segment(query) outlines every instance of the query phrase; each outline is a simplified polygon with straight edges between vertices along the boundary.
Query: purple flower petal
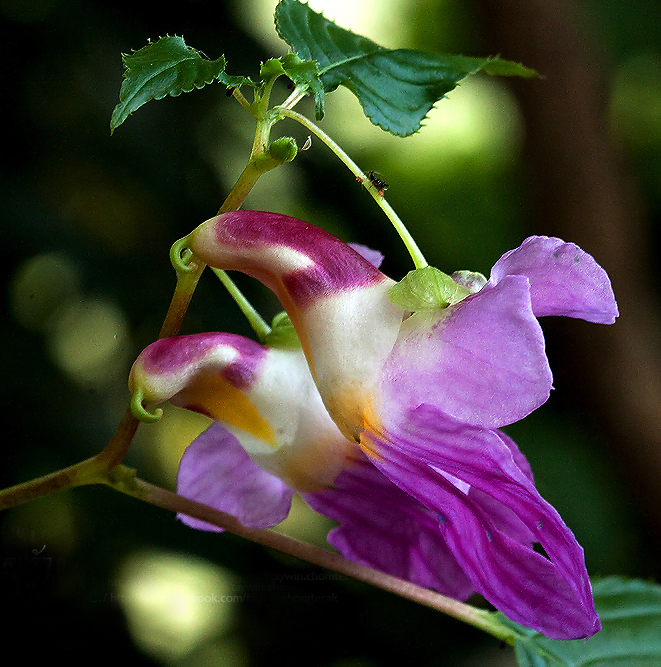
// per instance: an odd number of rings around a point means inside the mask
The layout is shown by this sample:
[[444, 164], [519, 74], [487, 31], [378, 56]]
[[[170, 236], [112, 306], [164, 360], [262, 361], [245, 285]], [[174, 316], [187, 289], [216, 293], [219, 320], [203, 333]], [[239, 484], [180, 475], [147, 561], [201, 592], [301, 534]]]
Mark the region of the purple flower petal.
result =
[[355, 243], [348, 243], [349, 247], [351, 248], [372, 264], [372, 265], [378, 269], [383, 261], [384, 255], [379, 251], [370, 248], [364, 245]]
[[[527, 476], [516, 463], [508, 445], [497, 432], [458, 423], [430, 406], [425, 405], [409, 412], [401, 423], [387, 426], [379, 435], [365, 435], [365, 446], [375, 452], [373, 463], [400, 488], [439, 515], [440, 527], [450, 549], [478, 592], [509, 617], [552, 638], [571, 639], [590, 636], [600, 629], [581, 547], [552, 506], [542, 499]], [[521, 542], [516, 525], [504, 522], [502, 513], [491, 514], [493, 503], [485, 503], [483, 493], [505, 506], [544, 549], [549, 558], [533, 551], [528, 542]], [[440, 469], [471, 485], [469, 493], [464, 493], [441, 474]]]
[[299, 490], [312, 491], [329, 485], [344, 465], [347, 450], [352, 444], [342, 435], [324, 407], [302, 351], [297, 349], [266, 348], [248, 339], [228, 334], [214, 333], [174, 337], [157, 341], [143, 351], [133, 366], [130, 380], [132, 388], [140, 387], [146, 400], [150, 402], [169, 400], [172, 404], [204, 414], [221, 423], [236, 437], [255, 463]]
[[443, 311], [419, 312], [404, 321], [396, 345], [386, 363], [382, 375], [380, 412], [387, 413], [427, 403], [465, 423], [490, 427], [499, 427], [521, 419], [547, 400], [553, 382], [545, 352], [543, 334], [531, 308], [528, 281], [523, 276], [508, 276], [495, 286], [471, 296]]
[[[261, 469], [253, 462], [235, 437], [219, 424], [214, 423], [191, 443], [182, 457], [177, 478], [177, 491], [180, 495], [199, 502], [236, 517], [242, 525], [252, 528], [265, 528], [278, 524], [288, 515], [294, 491], [278, 478]], [[194, 518], [179, 514], [178, 518], [193, 528], [221, 532], [220, 528]]]
[[591, 322], [609, 324], [613, 323], [618, 315], [618, 310], [608, 275], [591, 256], [572, 243], [565, 243], [561, 239], [541, 236], [534, 236], [525, 240], [521, 246], [506, 253], [497, 261], [492, 270], [489, 285], [498, 284], [506, 275], [524, 275], [530, 280], [533, 311], [536, 316], [557, 315], [583, 319]]
[[365, 458], [355, 461], [337, 477], [333, 489], [303, 495], [305, 499], [314, 510], [339, 522], [340, 526], [330, 532], [328, 540], [345, 558], [366, 565], [458, 599], [466, 600], [475, 590], [453, 557], [440, 533], [436, 516], [394, 485]]

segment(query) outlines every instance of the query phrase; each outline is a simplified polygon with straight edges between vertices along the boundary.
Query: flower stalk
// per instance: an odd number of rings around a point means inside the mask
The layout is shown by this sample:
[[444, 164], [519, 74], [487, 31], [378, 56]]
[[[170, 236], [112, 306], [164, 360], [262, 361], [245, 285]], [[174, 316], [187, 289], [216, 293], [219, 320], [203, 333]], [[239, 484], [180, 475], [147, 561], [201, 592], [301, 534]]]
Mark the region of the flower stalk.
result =
[[271, 327], [266, 322], [243, 294], [225, 271], [212, 267], [212, 270], [229, 293], [244, 315], [255, 332], [260, 342], [264, 342], [272, 331]]
[[232, 516], [139, 479], [131, 477], [132, 483], [126, 484], [127, 477], [123, 476], [121, 488], [115, 483], [107, 483], [122, 492], [159, 507], [199, 519], [252, 542], [294, 557], [306, 562], [358, 580], [440, 612], [483, 631], [513, 646], [516, 639], [515, 631], [500, 622], [493, 613], [456, 600], [374, 569], [346, 559], [339, 555], [268, 529], [253, 529], [244, 527]]
[[298, 122], [320, 139], [341, 161], [354, 175], [357, 179], [369, 193], [390, 221], [402, 240], [413, 261], [416, 268], [423, 268], [429, 265], [422, 252], [403, 222], [383, 195], [383, 191], [374, 185], [368, 175], [364, 173], [345, 151], [325, 132], [305, 116], [284, 105], [276, 108], [280, 114]]
[[242, 526], [234, 517], [145, 481], [135, 476], [135, 470], [121, 464], [110, 466], [105, 450], [101, 454], [59, 471], [4, 490], [0, 495], [0, 509], [5, 509], [60, 490], [83, 485], [103, 484], [132, 497], [165, 509], [197, 518], [250, 541], [294, 557], [309, 563], [364, 582], [386, 591], [436, 610], [490, 634], [500, 640], [513, 645], [516, 638], [515, 633], [498, 621], [494, 614], [431, 591], [401, 579], [345, 559], [339, 555], [268, 529], [252, 529]]
[[[102, 483], [118, 488], [110, 482], [114, 468], [123, 460], [141, 421], [153, 422], [160, 418], [161, 410], [150, 414], [143, 406], [139, 396], [134, 396], [115, 432], [102, 452], [91, 458], [63, 469], [0, 491], [0, 511], [57, 491], [83, 485]], [[163, 322], [158, 338], [172, 337], [178, 333], [200, 278], [206, 265], [187, 250], [185, 237], [174, 244], [171, 251], [171, 260], [177, 274], [177, 283], [166, 315]], [[283, 162], [275, 159], [266, 151], [252, 155], [249, 162], [220, 208], [219, 213], [237, 210], [262, 174], [279, 165]], [[268, 131], [264, 136], [264, 127], [272, 125], [273, 120], [264, 121], [259, 119], [254, 146], [258, 146], [264, 138], [268, 139]], [[249, 111], [251, 106], [236, 88], [233, 95]], [[249, 318], [254, 325], [258, 320]], [[268, 102], [268, 95], [261, 100]]]

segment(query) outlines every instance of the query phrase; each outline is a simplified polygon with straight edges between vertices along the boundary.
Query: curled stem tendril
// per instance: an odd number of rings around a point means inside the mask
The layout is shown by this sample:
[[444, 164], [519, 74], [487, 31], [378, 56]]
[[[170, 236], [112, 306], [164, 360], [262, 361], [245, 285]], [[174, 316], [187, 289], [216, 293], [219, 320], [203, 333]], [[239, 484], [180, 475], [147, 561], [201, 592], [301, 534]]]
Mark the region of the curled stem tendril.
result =
[[193, 255], [188, 246], [188, 241], [189, 235], [176, 241], [171, 248], [170, 253], [170, 260], [177, 273], [186, 273], [194, 271], [195, 267], [192, 261]]
[[136, 418], [141, 421], [147, 423], [154, 423], [160, 420], [163, 414], [163, 410], [161, 408], [157, 408], [152, 412], [146, 409], [143, 402], [143, 391], [141, 387], [137, 387], [133, 392], [130, 403], [131, 411]]

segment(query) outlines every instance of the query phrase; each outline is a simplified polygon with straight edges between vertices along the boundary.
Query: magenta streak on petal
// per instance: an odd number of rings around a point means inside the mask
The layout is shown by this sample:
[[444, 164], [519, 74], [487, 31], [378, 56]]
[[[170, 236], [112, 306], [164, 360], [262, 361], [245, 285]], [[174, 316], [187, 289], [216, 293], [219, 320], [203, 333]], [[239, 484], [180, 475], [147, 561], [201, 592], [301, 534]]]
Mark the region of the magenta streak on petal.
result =
[[[387, 279], [370, 261], [335, 237], [321, 229], [306, 222], [276, 213], [253, 211], [237, 211], [221, 215], [216, 219], [215, 226], [217, 241], [222, 246], [234, 246], [239, 256], [248, 249], [262, 250], [271, 247], [273, 254], [273, 263], [272, 267], [260, 266], [253, 267], [277, 274], [293, 301], [300, 306], [304, 306], [319, 297], [342, 290], [372, 285]], [[310, 259], [310, 266], [296, 267], [284, 254], [278, 255], [278, 247], [297, 252]], [[241, 266], [236, 265], [237, 270], [242, 270]]]
[[238, 335], [225, 333], [201, 333], [196, 334], [159, 339], [147, 347], [140, 356], [140, 362], [145, 372], [151, 375], [162, 375], [180, 372], [184, 368], [196, 364], [216, 348], [222, 346], [231, 347], [238, 353], [238, 357], [223, 368], [222, 374], [231, 385], [240, 390], [246, 389], [252, 385], [268, 352], [266, 348], [251, 340]]

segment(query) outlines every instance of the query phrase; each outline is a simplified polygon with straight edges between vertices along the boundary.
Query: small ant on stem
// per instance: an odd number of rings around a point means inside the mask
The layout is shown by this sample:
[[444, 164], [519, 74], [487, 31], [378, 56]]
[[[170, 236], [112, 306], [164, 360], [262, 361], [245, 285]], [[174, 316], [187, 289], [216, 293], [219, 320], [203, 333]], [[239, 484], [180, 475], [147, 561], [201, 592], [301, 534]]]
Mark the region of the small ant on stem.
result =
[[[371, 170], [367, 173], [367, 177], [372, 185], [374, 186], [380, 196], [382, 197], [384, 196], [384, 192], [390, 185], [384, 181], [379, 173], [373, 170]], [[357, 176], [357, 181], [362, 184], [363, 183], [363, 179]]]

